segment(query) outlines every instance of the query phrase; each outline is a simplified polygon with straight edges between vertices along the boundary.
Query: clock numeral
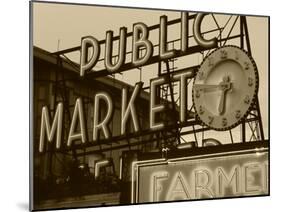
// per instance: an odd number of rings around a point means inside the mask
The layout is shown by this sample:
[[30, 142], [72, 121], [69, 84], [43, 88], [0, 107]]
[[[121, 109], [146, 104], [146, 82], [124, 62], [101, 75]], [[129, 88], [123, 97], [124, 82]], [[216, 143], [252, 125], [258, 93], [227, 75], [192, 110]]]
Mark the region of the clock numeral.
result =
[[249, 62], [244, 62], [244, 66], [245, 70], [248, 70], [250, 66]]
[[252, 87], [250, 86], [252, 86], [254, 82], [253, 78], [249, 77], [248, 80], [248, 86]]
[[209, 67], [214, 66], [214, 58], [210, 57], [208, 59], [208, 65]]
[[200, 96], [200, 90], [197, 90], [195, 91], [196, 95], [195, 93], [196, 98], [199, 98]]
[[226, 59], [227, 57], [227, 51], [225, 50], [221, 50], [220, 52], [221, 56], [220, 54], [221, 58], [222, 59]]
[[250, 102], [250, 97], [247, 95], [244, 99], [244, 103], [247, 104], [251, 103]]
[[222, 124], [224, 127], [227, 126], [227, 119], [225, 118], [222, 119]]
[[199, 113], [200, 115], [204, 114], [205, 111], [204, 110], [202, 106], [200, 106], [199, 109]]
[[240, 119], [241, 115], [241, 111], [240, 110], [236, 110], [235, 115], [236, 119]]
[[211, 125], [214, 119], [214, 117], [212, 116], [208, 116], [209, 121], [208, 122], [209, 125]]

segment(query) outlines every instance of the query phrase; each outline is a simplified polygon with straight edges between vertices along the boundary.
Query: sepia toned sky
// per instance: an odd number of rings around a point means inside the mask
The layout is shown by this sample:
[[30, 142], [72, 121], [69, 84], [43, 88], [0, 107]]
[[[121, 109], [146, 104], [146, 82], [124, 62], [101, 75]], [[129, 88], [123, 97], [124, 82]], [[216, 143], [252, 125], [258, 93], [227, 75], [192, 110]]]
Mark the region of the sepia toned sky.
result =
[[[160, 15], [168, 15], [168, 21], [180, 17], [180, 12], [155, 10], [133, 9], [104, 7], [77, 5], [61, 4], [43, 3], [35, 2], [33, 5], [33, 39], [34, 45], [48, 51], [53, 52], [81, 45], [81, 37], [90, 35], [100, 40], [104, 40], [106, 31], [112, 30], [115, 36], [119, 34], [119, 28], [125, 26], [131, 33], [133, 24], [139, 22], [143, 22], [148, 26], [158, 24]], [[260, 83], [259, 86], [259, 98], [265, 135], [268, 138], [268, 45], [268, 18], [264, 17], [259, 17], [249, 16], [247, 20], [253, 57], [258, 67]], [[122, 76], [117, 74], [117, 78], [133, 85], [139, 80], [139, 74], [136, 76], [137, 70], [125, 72]], [[144, 67], [144, 73], [141, 80], [145, 82], [145, 86], [149, 84], [149, 79], [156, 77], [156, 69], [153, 65]], [[202, 31], [212, 29], [216, 27], [214, 21], [206, 18], [202, 27]], [[198, 54], [190, 58], [189, 65], [199, 65], [202, 61], [202, 55]], [[172, 40], [178, 38], [179, 34], [179, 28], [168, 30], [168, 40]], [[230, 16], [221, 14], [216, 16], [220, 25], [224, 25]], [[78, 63], [79, 52], [67, 55], [74, 61]], [[153, 43], [157, 45], [158, 39], [158, 34], [151, 34], [150, 38]], [[233, 33], [240, 29], [235, 26]], [[226, 44], [239, 45], [239, 43], [231, 43]], [[229, 23], [234, 22], [234, 16]]]

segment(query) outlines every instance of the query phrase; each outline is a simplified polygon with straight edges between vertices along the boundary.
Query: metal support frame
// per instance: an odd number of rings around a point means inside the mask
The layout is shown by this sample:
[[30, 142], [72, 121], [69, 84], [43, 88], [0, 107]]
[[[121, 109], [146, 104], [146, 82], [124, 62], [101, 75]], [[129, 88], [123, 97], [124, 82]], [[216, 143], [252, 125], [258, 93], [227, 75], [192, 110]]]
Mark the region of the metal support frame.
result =
[[[240, 16], [240, 47], [243, 49], [245, 49], [244, 40], [245, 37], [247, 51], [250, 56], [252, 56], [252, 53], [250, 41], [248, 29], [246, 17], [244, 16]], [[250, 126], [249, 125], [252, 134], [250, 138], [250, 141], [252, 137], [257, 137], [253, 134], [258, 133], [262, 134], [261, 135], [261, 140], [265, 140], [264, 135], [262, 120], [259, 103], [258, 97], [257, 95], [255, 101], [254, 106], [256, 107], [252, 110], [257, 113], [257, 123], [255, 123], [259, 125], [259, 128], [258, 127], [254, 127], [254, 129]], [[246, 125], [244, 120], [242, 123], [242, 142], [246, 142]]]

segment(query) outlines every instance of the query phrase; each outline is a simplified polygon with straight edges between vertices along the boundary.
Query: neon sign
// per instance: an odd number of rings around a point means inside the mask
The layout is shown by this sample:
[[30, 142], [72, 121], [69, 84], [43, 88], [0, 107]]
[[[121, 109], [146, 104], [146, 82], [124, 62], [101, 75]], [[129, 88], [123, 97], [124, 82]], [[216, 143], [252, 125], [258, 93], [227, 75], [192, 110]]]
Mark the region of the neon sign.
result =
[[[94, 115], [94, 119], [92, 128], [93, 130], [93, 134], [89, 136], [86, 127], [86, 118], [83, 109], [83, 102], [81, 98], [76, 99], [72, 120], [70, 124], [70, 129], [68, 133], [67, 146], [70, 147], [74, 140], [81, 140], [82, 143], [97, 141], [99, 132], [102, 132], [105, 138], [107, 139], [111, 137], [111, 133], [109, 127], [112, 120], [114, 108], [112, 97], [107, 92], [99, 92], [95, 94], [93, 107]], [[48, 107], [44, 106], [42, 109], [40, 135], [39, 153], [44, 151], [44, 141], [52, 142], [55, 139], [57, 149], [61, 148], [62, 140], [63, 112], [64, 105], [61, 101], [57, 106], [52, 122], [50, 116]], [[126, 125], [131, 119], [134, 132], [139, 132], [141, 128], [136, 110], [136, 105], [135, 103], [142, 89], [143, 83], [140, 82], [135, 84], [134, 90], [129, 98], [127, 88], [123, 88], [120, 92], [121, 102], [120, 127], [121, 125], [120, 135], [125, 135], [126, 129]], [[155, 118], [158, 113], [165, 112], [165, 106], [162, 104], [156, 104], [156, 87], [166, 83], [164, 76], [160, 78], [152, 79], [150, 83], [150, 89], [149, 120], [149, 128], [152, 130], [159, 130], [164, 128], [164, 122], [160, 121], [156, 122]], [[187, 93], [186, 88], [187, 78], [194, 74], [193, 70], [188, 70], [173, 75], [173, 80], [179, 82], [180, 105], [179, 120], [182, 122], [186, 121], [187, 105], [186, 106]], [[101, 118], [99, 113], [102, 102], [105, 104], [105, 115]], [[80, 126], [78, 130], [75, 131], [75, 126]]]
[[[94, 112], [94, 119], [92, 128], [93, 132], [92, 135], [88, 135], [86, 128], [86, 118], [83, 109], [83, 102], [81, 98], [76, 99], [68, 134], [67, 147], [71, 147], [73, 141], [80, 140], [82, 144], [97, 141], [99, 132], [103, 133], [105, 139], [109, 139], [111, 136], [109, 125], [112, 120], [114, 109], [112, 97], [107, 93], [102, 91], [95, 94], [93, 110]], [[43, 152], [46, 141], [51, 142], [55, 140], [57, 149], [60, 149], [62, 145], [63, 110], [64, 106], [62, 102], [59, 102], [55, 110], [55, 114], [52, 121], [50, 116], [48, 107], [44, 106], [42, 109], [39, 145], [39, 152]], [[147, 26], [143, 23], [136, 23], [133, 25], [132, 40], [132, 53], [131, 62], [134, 67], [145, 65], [152, 56], [154, 48], [153, 44], [149, 39], [149, 31]], [[188, 18], [186, 13], [182, 13], [181, 20], [181, 44], [180, 49], [168, 49], [167, 42], [168, 29], [167, 28], [167, 16], [160, 16], [159, 33], [159, 47], [158, 51], [159, 61], [168, 59], [174, 57], [176, 51], [186, 52], [188, 49]], [[130, 119], [135, 133], [139, 132], [141, 128], [137, 115], [135, 103], [141, 91], [143, 83], [141, 82], [136, 83], [131, 97], [128, 97], [128, 92], [126, 87], [121, 90], [121, 106], [120, 127], [121, 125], [120, 135], [124, 135], [126, 131], [126, 125]], [[106, 31], [104, 65], [107, 71], [111, 73], [117, 72], [125, 63], [126, 53], [127, 29], [121, 26], [119, 36], [118, 58], [114, 65], [112, 61], [113, 31]], [[80, 76], [84, 76], [86, 71], [92, 69], [96, 64], [100, 56], [101, 48], [98, 40], [92, 36], [82, 37], [81, 44], [80, 67]], [[164, 128], [164, 122], [155, 119], [158, 113], [165, 112], [165, 107], [163, 103], [156, 103], [156, 95], [157, 87], [166, 83], [165, 77], [159, 77], [150, 81], [149, 125], [149, 130], [160, 130]], [[179, 119], [180, 122], [185, 122], [187, 117], [187, 79], [195, 75], [195, 70], [185, 70], [171, 76], [173, 81], [179, 81], [180, 106]], [[195, 16], [193, 26], [193, 36], [198, 45], [205, 48], [217, 47], [217, 39], [215, 38], [208, 40], [204, 39], [201, 32], [201, 25], [204, 15], [200, 13]], [[101, 101], [105, 104], [105, 116], [100, 118]], [[80, 126], [79, 129], [75, 131], [75, 126]], [[92, 49], [92, 55], [88, 54], [90, 49]], [[139, 52], [144, 50], [144, 55]]]
[[[131, 60], [133, 67], [144, 66], [152, 56], [154, 51], [153, 43], [149, 39], [149, 31], [146, 24], [140, 22], [133, 24], [132, 41], [132, 49]], [[106, 31], [104, 65], [107, 71], [111, 73], [117, 72], [126, 62], [127, 38], [127, 27], [120, 27], [119, 37], [118, 58], [114, 65], [112, 61], [113, 39], [113, 31]], [[91, 36], [82, 37], [81, 43], [80, 66], [80, 76], [85, 76], [85, 72], [95, 67], [100, 55], [101, 48], [97, 39]], [[159, 41], [159, 47], [158, 52], [159, 60], [165, 60], [174, 57], [176, 49], [168, 49], [167, 42], [168, 31], [167, 26], [167, 16], [160, 16]], [[217, 40], [215, 37], [211, 39], [204, 39], [201, 32], [201, 24], [205, 14], [200, 13], [194, 18], [193, 29], [193, 35], [195, 40], [200, 47], [211, 48], [217, 46]], [[186, 13], [182, 13], [181, 20], [181, 45], [179, 51], [184, 52], [188, 51], [188, 19]], [[89, 59], [88, 57], [89, 49], [92, 48], [92, 53]], [[144, 55], [140, 55], [140, 50], [145, 50]]]
[[180, 200], [203, 199], [227, 197], [240, 196], [260, 195], [268, 193], [268, 156], [267, 149], [263, 148], [264, 149], [224, 153], [210, 155], [181, 158], [164, 160], [140, 161], [133, 163], [134, 170], [132, 180], [132, 203], [168, 201]]

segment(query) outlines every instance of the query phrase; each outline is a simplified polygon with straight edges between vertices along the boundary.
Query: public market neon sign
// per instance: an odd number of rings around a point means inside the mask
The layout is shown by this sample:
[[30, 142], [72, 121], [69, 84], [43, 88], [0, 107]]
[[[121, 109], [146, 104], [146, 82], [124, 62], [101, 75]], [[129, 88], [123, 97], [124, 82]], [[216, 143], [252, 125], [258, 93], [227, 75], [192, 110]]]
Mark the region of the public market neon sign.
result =
[[[109, 139], [111, 135], [109, 124], [112, 119], [113, 113], [113, 102], [111, 96], [105, 92], [100, 92], [95, 94], [94, 101], [94, 110], [93, 133], [89, 140], [86, 131], [85, 117], [83, 109], [83, 103], [81, 97], [76, 100], [67, 141], [67, 146], [70, 147], [75, 140], [80, 140], [83, 144], [90, 140], [94, 142], [98, 140], [98, 133], [101, 131], [106, 139]], [[52, 142], [55, 138], [57, 150], [61, 148], [62, 141], [63, 117], [63, 109], [64, 105], [61, 101], [56, 108], [55, 114], [51, 123], [48, 107], [44, 106], [42, 109], [40, 135], [39, 152], [43, 152], [45, 140]], [[132, 50], [132, 55], [131, 59], [134, 67], [145, 65], [153, 54], [153, 45], [149, 38], [149, 34], [148, 27], [143, 23], [136, 23], [133, 25]], [[129, 97], [127, 88], [123, 88], [121, 92], [121, 112], [120, 123], [121, 129], [120, 134], [125, 135], [127, 122], [131, 119], [134, 131], [139, 133], [140, 129], [140, 124], [137, 117], [135, 102], [142, 89], [143, 83], [139, 82], [135, 84], [131, 97]], [[113, 37], [113, 31], [106, 31], [105, 47], [104, 64], [108, 72], [112, 73], [117, 72], [125, 64], [126, 50], [127, 28], [121, 27], [119, 34], [119, 39], [118, 60], [113, 64], [112, 59]], [[80, 77], [86, 77], [86, 71], [92, 69], [96, 64], [100, 56], [100, 46], [98, 40], [90, 35], [81, 39], [80, 72]], [[165, 82], [164, 76], [151, 80], [150, 85], [149, 123], [150, 130], [158, 130], [164, 128], [164, 122], [156, 122], [156, 114], [165, 111], [164, 104], [156, 104], [156, 88]], [[179, 81], [180, 105], [180, 111], [179, 118], [180, 122], [186, 121], [186, 115], [187, 107], [186, 103], [187, 95], [186, 89], [188, 77], [192, 76], [193, 72], [188, 71], [172, 75], [173, 81]], [[174, 57], [176, 49], [168, 49], [167, 44], [167, 16], [160, 16], [159, 41], [159, 61], [168, 59]], [[214, 38], [209, 40], [204, 39], [201, 32], [201, 25], [204, 15], [200, 13], [194, 18], [193, 29], [193, 35], [197, 44], [205, 48], [209, 48], [216, 47], [218, 39]], [[187, 33], [188, 19], [186, 13], [182, 13], [181, 20], [181, 44], [180, 51], [185, 52], [188, 50], [188, 31]], [[102, 120], [99, 113], [102, 100], [106, 105], [106, 113]], [[88, 59], [89, 48], [92, 48], [92, 53], [90, 58]], [[140, 55], [140, 50], [145, 50], [144, 55]], [[81, 129], [75, 130], [77, 125]]]

